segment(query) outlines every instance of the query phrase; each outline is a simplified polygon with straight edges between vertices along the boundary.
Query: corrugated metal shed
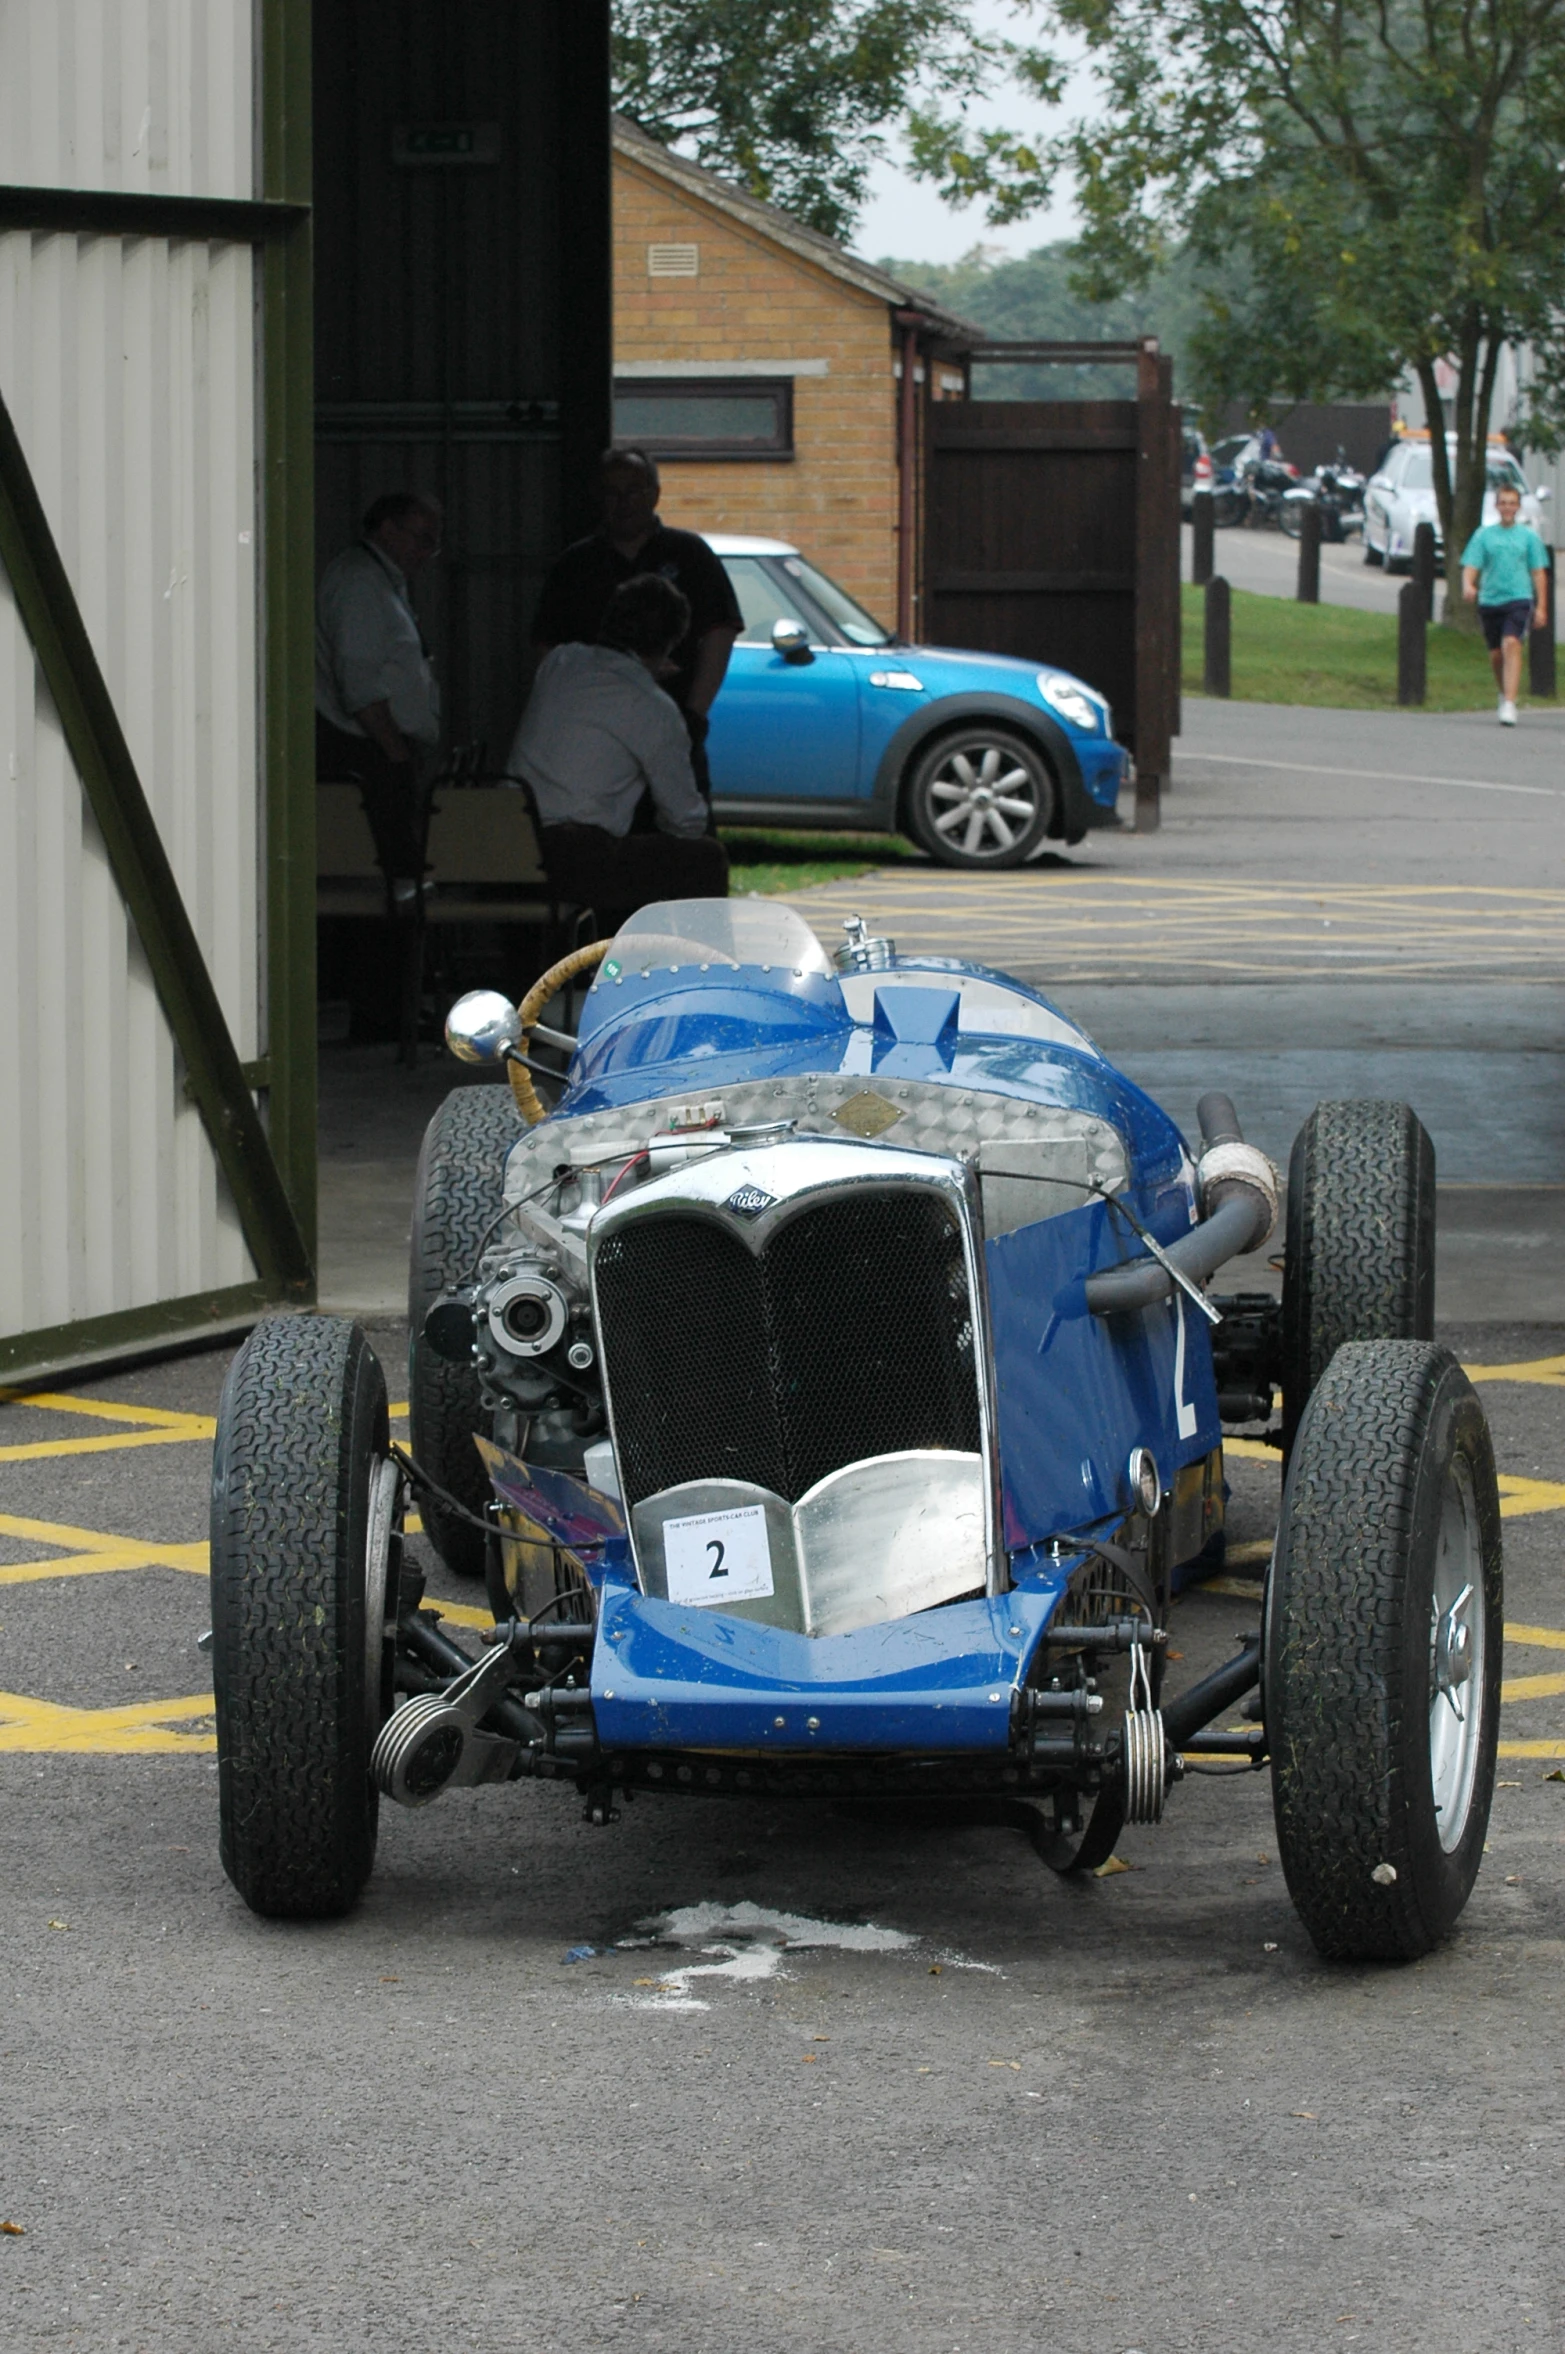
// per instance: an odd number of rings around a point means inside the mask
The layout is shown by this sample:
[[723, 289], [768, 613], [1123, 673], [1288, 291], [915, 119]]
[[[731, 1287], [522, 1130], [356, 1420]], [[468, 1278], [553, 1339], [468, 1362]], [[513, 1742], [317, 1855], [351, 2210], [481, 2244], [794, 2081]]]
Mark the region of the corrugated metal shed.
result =
[[[241, 1317], [288, 1285], [219, 1160], [225, 1137], [261, 1138], [251, 1097], [214, 1116], [211, 1086], [186, 1086], [197, 1056], [159, 927], [132, 918], [126, 875], [63, 719], [19, 573], [57, 553], [65, 624], [72, 601], [128, 751], [130, 818], [137, 783], [174, 885], [164, 912], [185, 943], [186, 993], [204, 964], [221, 1018], [209, 1043], [253, 1066], [273, 1048], [263, 876], [268, 841], [260, 571], [267, 520], [260, 426], [263, 239], [292, 225], [253, 201], [264, 180], [252, 0], [9, 0], [0, 15], [0, 126], [5, 184], [0, 222], [0, 390], [14, 433], [0, 589], [0, 1190], [10, 1247], [0, 1257], [0, 1369], [9, 1372], [151, 1335]], [[308, 1284], [296, 1250], [290, 1280], [296, 1297]], [[29, 475], [40, 514], [25, 528]]]

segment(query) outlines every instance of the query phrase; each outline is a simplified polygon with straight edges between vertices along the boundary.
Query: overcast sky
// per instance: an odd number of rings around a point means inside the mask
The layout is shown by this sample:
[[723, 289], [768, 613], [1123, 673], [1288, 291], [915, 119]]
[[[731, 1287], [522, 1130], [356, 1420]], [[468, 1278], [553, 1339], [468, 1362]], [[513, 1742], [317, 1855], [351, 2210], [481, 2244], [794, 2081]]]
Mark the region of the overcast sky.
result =
[[[911, 179], [894, 159], [872, 173], [869, 198], [852, 240], [855, 250], [872, 259], [885, 255], [934, 262], [954, 262], [979, 242], [1015, 255], [1072, 234], [1077, 226], [1073, 191], [1067, 183], [1057, 187], [1051, 206], [1005, 228], [988, 227], [981, 207], [952, 208], [941, 201], [932, 184]], [[1020, 90], [1002, 90], [970, 112], [974, 123], [1000, 125], [1038, 135], [1056, 131], [1087, 104], [1092, 90], [1089, 75], [1075, 75], [1064, 106], [1050, 113]], [[1002, 0], [974, 0], [974, 21], [979, 30], [1025, 39], [1031, 29], [1028, 18]]]

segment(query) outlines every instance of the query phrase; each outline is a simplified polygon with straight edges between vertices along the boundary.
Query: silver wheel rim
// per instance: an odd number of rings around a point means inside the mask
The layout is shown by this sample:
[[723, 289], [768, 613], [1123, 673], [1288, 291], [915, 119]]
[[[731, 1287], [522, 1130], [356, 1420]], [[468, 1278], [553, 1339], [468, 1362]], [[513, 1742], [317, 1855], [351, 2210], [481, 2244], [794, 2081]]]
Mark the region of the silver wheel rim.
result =
[[394, 1459], [378, 1459], [372, 1466], [369, 1479], [365, 1561], [365, 1657], [367, 1702], [373, 1731], [381, 1719], [381, 1697], [386, 1645], [394, 1633], [396, 1598], [387, 1591], [390, 1542], [396, 1519], [400, 1472]]
[[950, 747], [924, 789], [933, 833], [943, 843], [972, 859], [995, 859], [1017, 849], [1037, 820], [1040, 803], [1039, 782], [1008, 745], [973, 741]]
[[1440, 1845], [1449, 1854], [1459, 1846], [1468, 1826], [1484, 1726], [1485, 1686], [1485, 1637], [1482, 1552], [1471, 1476], [1465, 1461], [1457, 1457], [1448, 1472], [1439, 1527], [1430, 1619], [1429, 1741], [1431, 1781]]

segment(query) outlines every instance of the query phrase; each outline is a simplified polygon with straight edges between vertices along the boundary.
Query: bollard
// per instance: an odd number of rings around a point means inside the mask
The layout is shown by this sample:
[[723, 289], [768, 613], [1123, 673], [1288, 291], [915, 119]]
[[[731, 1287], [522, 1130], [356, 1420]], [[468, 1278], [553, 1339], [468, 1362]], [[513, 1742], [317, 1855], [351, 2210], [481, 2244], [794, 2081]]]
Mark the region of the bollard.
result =
[[1423, 585], [1413, 578], [1403, 585], [1398, 597], [1398, 654], [1397, 699], [1400, 706], [1422, 705], [1426, 699], [1427, 621]]
[[1553, 698], [1557, 692], [1556, 658], [1555, 563], [1554, 551], [1549, 551], [1547, 596], [1548, 604], [1547, 617], [1543, 626], [1529, 631], [1529, 693], [1536, 698]]
[[1192, 495], [1192, 583], [1204, 586], [1212, 580], [1214, 566], [1215, 499], [1210, 486], [1197, 485]]
[[1231, 604], [1229, 583], [1224, 576], [1214, 576], [1205, 584], [1204, 689], [1208, 695], [1226, 698], [1231, 696]]
[[1427, 623], [1433, 623], [1436, 570], [1436, 536], [1433, 524], [1424, 521], [1415, 527], [1410, 578], [1418, 588], [1422, 602], [1423, 619]]
[[1320, 600], [1321, 511], [1317, 503], [1301, 507], [1296, 601], [1318, 604]]

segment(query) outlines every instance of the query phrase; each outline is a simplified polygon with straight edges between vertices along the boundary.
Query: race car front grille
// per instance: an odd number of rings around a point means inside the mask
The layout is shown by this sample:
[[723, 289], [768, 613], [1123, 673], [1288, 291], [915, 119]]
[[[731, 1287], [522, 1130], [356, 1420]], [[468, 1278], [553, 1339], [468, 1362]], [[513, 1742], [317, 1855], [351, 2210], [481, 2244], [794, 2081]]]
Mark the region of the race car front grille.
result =
[[815, 1204], [779, 1226], [759, 1257], [726, 1226], [680, 1207], [630, 1222], [602, 1242], [595, 1259], [596, 1296], [626, 1504], [694, 1479], [746, 1479], [795, 1502], [826, 1474], [848, 1463], [898, 1450], [940, 1448], [977, 1452], [981, 1443], [973, 1316], [960, 1230], [949, 1204], [929, 1190], [886, 1187]]

